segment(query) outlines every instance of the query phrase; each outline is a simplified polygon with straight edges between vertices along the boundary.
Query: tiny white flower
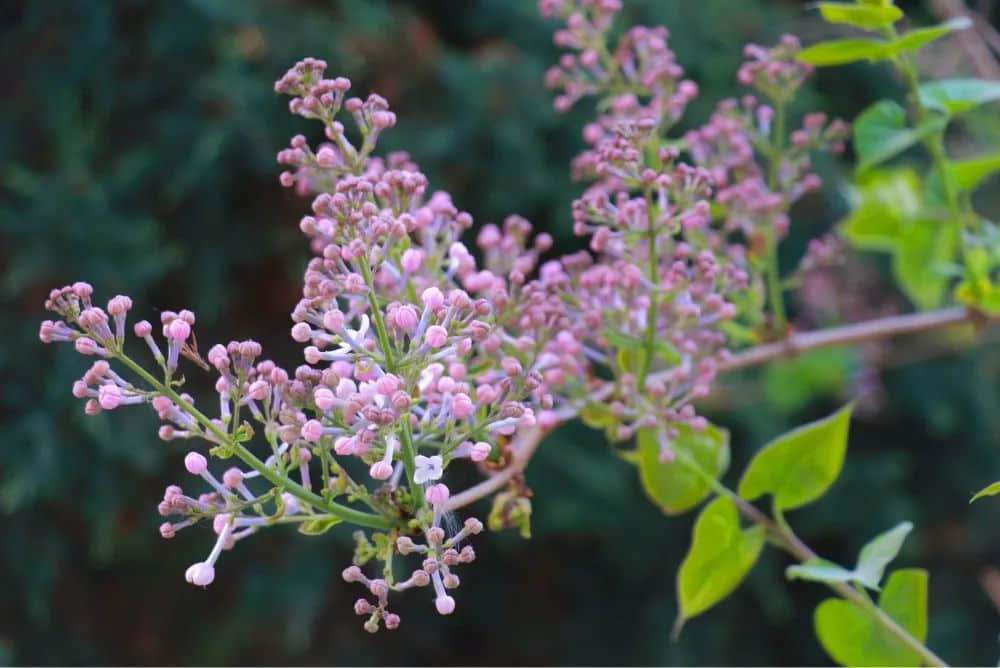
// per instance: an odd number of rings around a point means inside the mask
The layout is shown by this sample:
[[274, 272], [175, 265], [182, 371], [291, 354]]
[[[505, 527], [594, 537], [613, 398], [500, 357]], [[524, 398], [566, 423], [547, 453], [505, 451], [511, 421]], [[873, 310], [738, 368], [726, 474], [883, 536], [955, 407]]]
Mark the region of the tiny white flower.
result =
[[421, 455], [417, 455], [414, 460], [416, 469], [414, 475], [414, 481], [418, 484], [423, 484], [429, 481], [441, 479], [443, 471], [443, 458], [439, 455], [435, 455], [428, 457]]

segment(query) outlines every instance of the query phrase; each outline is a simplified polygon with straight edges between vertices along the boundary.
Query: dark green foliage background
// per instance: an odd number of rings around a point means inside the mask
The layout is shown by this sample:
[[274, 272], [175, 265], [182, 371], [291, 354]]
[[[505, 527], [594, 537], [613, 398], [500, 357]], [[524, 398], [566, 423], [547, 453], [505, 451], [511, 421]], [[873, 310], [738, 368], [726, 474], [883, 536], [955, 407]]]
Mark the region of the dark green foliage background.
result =
[[[811, 608], [825, 595], [816, 585], [783, 582], [784, 557], [769, 550], [738, 594], [688, 625], [678, 644], [667, 638], [676, 611], [674, 576], [687, 544], [692, 517], [666, 518], [644, 499], [634, 469], [611, 454], [598, 434], [571, 424], [550, 439], [527, 471], [537, 504], [531, 542], [506, 534], [480, 537], [477, 564], [464, 570], [458, 615], [439, 619], [422, 593], [400, 597], [401, 630], [370, 637], [350, 609], [359, 592], [338, 577], [350, 554], [348, 531], [311, 539], [274, 529], [224, 555], [216, 583], [206, 591], [184, 584], [183, 570], [209, 550], [211, 535], [197, 528], [166, 544], [158, 537], [155, 507], [165, 485], [182, 478], [184, 445], [158, 442], [152, 412], [124, 410], [87, 419], [68, 389], [87, 364], [68, 348], [40, 346], [36, 331], [47, 289], [78, 279], [91, 280], [104, 297], [125, 291], [135, 298], [137, 317], [154, 317], [157, 309], [189, 307], [197, 311], [202, 342], [256, 337], [274, 359], [294, 366], [300, 353], [286, 334], [307, 252], [295, 223], [308, 205], [277, 185], [274, 155], [295, 132], [317, 129], [289, 115], [270, 85], [292, 62], [308, 54], [326, 59], [362, 93], [375, 89], [390, 99], [401, 120], [382, 143], [411, 151], [436, 186], [445, 188], [481, 222], [521, 212], [570, 248], [569, 201], [581, 189], [568, 179], [568, 160], [578, 150], [586, 109], [558, 118], [539, 82], [556, 53], [531, 0], [416, 1], [220, 0], [15, 0], [0, 4], [0, 450], [0, 664], [107, 663], [819, 664], [828, 661], [811, 634]], [[899, 564], [931, 569], [931, 647], [956, 664], [995, 663], [1000, 619], [977, 578], [996, 561], [1000, 538], [995, 499], [966, 506], [970, 492], [1000, 476], [1000, 349], [986, 344], [970, 352], [941, 352], [886, 372], [883, 406], [854, 421], [846, 469], [827, 498], [790, 516], [804, 538], [826, 556], [849, 562], [865, 539], [905, 518], [917, 523]], [[673, 49], [704, 92], [688, 118], [704, 118], [716, 101], [731, 93], [743, 42], [770, 40], [791, 29], [815, 41], [825, 30], [800, 4], [773, 0], [647, 0], [627, 3], [629, 17], [670, 25]], [[732, 429], [735, 472], [766, 441], [794, 424], [832, 411], [857, 385], [836, 364], [815, 374], [728, 379], [710, 410], [714, 420]], [[858, 67], [822, 73], [802, 103], [849, 117], [892, 86], [879, 70]], [[799, 206], [786, 263], [845, 210], [837, 188], [845, 167], [826, 164], [827, 190]]]

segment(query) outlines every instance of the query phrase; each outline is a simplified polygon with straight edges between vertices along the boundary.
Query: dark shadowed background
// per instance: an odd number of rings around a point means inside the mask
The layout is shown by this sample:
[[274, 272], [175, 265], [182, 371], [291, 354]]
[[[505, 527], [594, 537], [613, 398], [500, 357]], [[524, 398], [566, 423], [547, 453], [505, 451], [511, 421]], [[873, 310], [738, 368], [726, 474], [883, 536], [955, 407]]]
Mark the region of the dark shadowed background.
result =
[[[402, 628], [370, 637], [350, 608], [359, 591], [339, 580], [351, 549], [348, 529], [312, 539], [281, 528], [268, 531], [223, 556], [215, 584], [205, 591], [186, 585], [182, 572], [210, 549], [210, 534], [194, 529], [167, 543], [158, 536], [156, 506], [165, 485], [180, 478], [185, 445], [158, 441], [152, 411], [125, 409], [87, 419], [69, 389], [88, 364], [70, 349], [37, 342], [43, 302], [49, 288], [85, 278], [106, 298], [122, 291], [134, 297], [136, 318], [186, 306], [197, 312], [201, 341], [258, 338], [271, 358], [293, 367], [302, 353], [287, 335], [307, 250], [296, 223], [309, 204], [279, 186], [274, 155], [296, 131], [316, 136], [317, 126], [292, 117], [271, 83], [301, 56], [323, 57], [362, 94], [375, 89], [389, 99], [400, 120], [381, 145], [410, 151], [432, 180], [481, 223], [518, 211], [555, 236], [560, 250], [573, 249], [568, 204], [580, 190], [567, 170], [589, 112], [585, 103], [568, 116], [555, 115], [540, 79], [557, 54], [531, 0], [322, 1], [318, 0], [8, 0], [0, 7], [0, 664], [114, 663], [367, 664], [820, 664], [828, 662], [811, 631], [811, 610], [826, 594], [817, 585], [784, 582], [785, 556], [769, 550], [738, 593], [689, 625], [675, 644], [668, 637], [676, 610], [674, 578], [689, 539], [692, 517], [666, 518], [644, 498], [633, 467], [611, 454], [598, 433], [571, 424], [547, 441], [527, 471], [536, 506], [530, 542], [512, 532], [479, 537], [476, 564], [464, 570], [456, 615], [440, 619], [424, 592], [399, 597]], [[929, 646], [957, 664], [994, 664], [1000, 654], [1000, 619], [985, 582], [998, 564], [1000, 501], [966, 504], [971, 492], [1000, 476], [1000, 347], [949, 335], [920, 337], [852, 352], [835, 351], [724, 380], [705, 410], [732, 431], [734, 476], [757, 448], [786, 429], [860, 396], [845, 471], [826, 498], [789, 516], [801, 535], [825, 556], [848, 562], [866, 539], [906, 518], [917, 523], [898, 563], [931, 569]], [[627, 18], [669, 25], [673, 49], [703, 91], [686, 122], [701, 123], [717, 101], [733, 93], [743, 44], [794, 31], [810, 43], [830, 33], [801, 3], [776, 0], [626, 0]], [[797, 313], [809, 327], [910, 308], [890, 283], [883, 258], [852, 255], [847, 269], [817, 276]], [[883, 69], [859, 66], [820, 73], [801, 101], [801, 109], [819, 108], [847, 117], [898, 87]], [[829, 228], [847, 209], [842, 194], [847, 164], [821, 163], [827, 189], [797, 205], [782, 264], [793, 267], [807, 240]], [[957, 41], [942, 45], [927, 67], [965, 67]], [[973, 120], [995, 144], [1000, 133], [995, 106]], [[903, 3], [918, 23], [938, 20], [930, 5]], [[978, 203], [996, 211], [996, 194]]]

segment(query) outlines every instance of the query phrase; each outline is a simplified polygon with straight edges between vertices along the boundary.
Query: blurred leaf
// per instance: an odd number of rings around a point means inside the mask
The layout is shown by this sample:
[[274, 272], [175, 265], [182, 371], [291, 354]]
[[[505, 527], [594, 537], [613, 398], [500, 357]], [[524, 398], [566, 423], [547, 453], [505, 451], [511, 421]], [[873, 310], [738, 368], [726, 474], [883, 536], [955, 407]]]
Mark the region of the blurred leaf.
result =
[[[875, 622], [853, 602], [831, 598], [822, 602], [815, 610], [814, 623], [817, 636], [827, 653], [840, 664], [850, 666], [916, 666], [922, 663], [921, 656]], [[903, 569], [892, 573], [879, 599], [879, 608], [922, 643], [927, 637], [927, 572], [920, 569]]]
[[677, 590], [679, 613], [675, 627], [675, 637], [685, 621], [705, 611], [735, 590], [757, 561], [765, 542], [765, 532], [763, 526], [756, 526], [745, 530], [741, 530], [738, 512], [732, 500], [727, 497], [718, 497], [703, 508], [694, 525], [690, 548], [680, 567], [677, 578]]
[[907, 126], [906, 112], [899, 104], [891, 100], [881, 100], [870, 106], [857, 117], [854, 124], [854, 144], [858, 157], [858, 170], [863, 171], [895, 156], [913, 145], [929, 134], [939, 131], [944, 125], [944, 119], [937, 117], [931, 119], [912, 129]]
[[773, 494], [775, 509], [782, 510], [797, 508], [819, 498], [833, 483], [840, 471], [846, 450], [848, 430], [852, 406], [849, 404], [829, 417], [799, 427], [775, 439], [754, 456], [740, 481], [738, 491], [741, 497], [751, 501], [767, 493]]
[[313, 536], [325, 533], [343, 521], [337, 518], [312, 519], [302, 523], [298, 526], [298, 531], [303, 534]]
[[729, 441], [728, 432], [713, 425], [699, 432], [684, 424], [675, 424], [670, 427], [678, 431], [678, 436], [670, 441], [670, 448], [674, 454], [674, 460], [666, 462], [661, 461], [660, 432], [653, 428], [640, 429], [637, 436], [639, 456], [639, 474], [644, 489], [653, 502], [669, 514], [681, 514], [699, 504], [711, 491], [710, 484], [690, 468], [684, 459], [690, 459], [704, 472], [716, 478], [720, 477], [729, 466]]
[[825, 559], [813, 559], [800, 564], [791, 565], [785, 569], [786, 576], [789, 580], [800, 579], [825, 583], [851, 582], [855, 577], [855, 572]]
[[892, 42], [890, 49], [894, 54], [905, 51], [915, 51], [932, 42], [953, 32], [971, 27], [973, 22], [967, 17], [961, 16], [949, 20], [937, 25], [912, 30], [903, 35]]
[[938, 220], [918, 220], [907, 226], [896, 241], [893, 268], [894, 274], [903, 290], [920, 309], [929, 309], [940, 305], [950, 280], [946, 271], [941, 270], [940, 266], [948, 264], [954, 256], [957, 246], [957, 231], [954, 225]]
[[864, 60], [873, 61], [883, 60], [888, 57], [889, 44], [883, 41], [870, 39], [840, 39], [818, 43], [799, 52], [796, 57], [800, 60], [816, 66], [829, 66], [846, 64]]
[[891, 170], [872, 170], [861, 176], [852, 191], [853, 210], [843, 224], [845, 234], [851, 242], [864, 249], [893, 250], [902, 231], [905, 222], [919, 214], [922, 208], [921, 185], [920, 177], [911, 169], [895, 169]]
[[921, 85], [919, 91], [921, 102], [926, 106], [952, 115], [957, 114], [982, 104], [993, 101], [1000, 100], [1000, 82], [973, 78], [957, 78], [927, 82]]
[[861, 29], [872, 30], [888, 27], [903, 17], [903, 11], [891, 5], [862, 5], [844, 2], [820, 2], [817, 6], [826, 22], [852, 25]]
[[983, 179], [1000, 170], [1000, 153], [957, 161], [948, 162], [948, 168], [951, 173], [953, 181], [960, 192], [968, 192], [974, 190]]
[[828, 348], [811, 351], [791, 359], [777, 361], [766, 367], [763, 373], [762, 383], [764, 395], [767, 401], [786, 413], [791, 413], [800, 409], [819, 396], [838, 396], [850, 380], [850, 373], [856, 357], [850, 348]]
[[997, 481], [980, 490], [970, 499], [969, 504], [981, 498], [989, 496], [994, 496], [1000, 493], [1000, 481]]

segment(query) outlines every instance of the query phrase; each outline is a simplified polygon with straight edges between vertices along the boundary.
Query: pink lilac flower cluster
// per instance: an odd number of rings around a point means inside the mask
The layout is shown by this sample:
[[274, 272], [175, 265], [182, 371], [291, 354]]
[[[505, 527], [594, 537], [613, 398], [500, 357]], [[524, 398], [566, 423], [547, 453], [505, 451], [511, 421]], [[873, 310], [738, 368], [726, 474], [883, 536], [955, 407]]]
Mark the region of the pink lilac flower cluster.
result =
[[[325, 62], [306, 58], [276, 82], [276, 91], [291, 95], [290, 111], [323, 123], [326, 140], [314, 149], [299, 135], [278, 156], [281, 183], [312, 199], [311, 212], [299, 221], [315, 255], [304, 273], [302, 296], [292, 311], [291, 337], [304, 345], [304, 363], [291, 372], [262, 357], [261, 346], [252, 340], [212, 346], [202, 359], [195, 344], [193, 312], [162, 313], [163, 352], [150, 323], [141, 320], [132, 329], [150, 348], [159, 370], [151, 375], [125, 354], [125, 315], [132, 305], [128, 297], [114, 297], [104, 310], [91, 303], [92, 287], [82, 283], [54, 291], [46, 305], [64, 319], [42, 324], [42, 341], [72, 341], [80, 353], [102, 357], [72, 389], [92, 414], [125, 404], [148, 403], [158, 413], [162, 440], [199, 438], [210, 442], [210, 454], [243, 462], [214, 474], [205, 455], [193, 450], [183, 460], [188, 474], [201, 478], [207, 492], [187, 495], [179, 485], [168, 486], [158, 510], [163, 516], [179, 518], [160, 526], [164, 539], [202, 520], [210, 521], [218, 537], [208, 557], [187, 570], [186, 579], [199, 587], [212, 583], [220, 554], [265, 526], [298, 522], [307, 534], [340, 519], [386, 531], [388, 551], [374, 556], [392, 564], [392, 551], [424, 554], [423, 566], [402, 582], [366, 577], [355, 565], [344, 578], [364, 584], [375, 599], [357, 603], [358, 612], [369, 616], [366, 629], [398, 627], [399, 617], [387, 609], [387, 593], [431, 584], [437, 612], [449, 615], [456, 603], [446, 591], [459, 586], [451, 567], [474, 560], [474, 551], [459, 544], [483, 527], [470, 517], [462, 530], [447, 538], [441, 525], [451, 490], [441, 481], [453, 461], [483, 462], [502, 458], [502, 444], [520, 430], [554, 425], [558, 388], [588, 374], [568, 306], [533, 274], [552, 241], [547, 235], [532, 236], [530, 223], [517, 215], [479, 230], [480, 263], [459, 238], [473, 223], [470, 215], [457, 209], [447, 193], [427, 191], [427, 180], [405, 153], [373, 156], [378, 135], [396, 123], [383, 97], [348, 98], [349, 80], [324, 78]], [[181, 389], [181, 376], [175, 376], [180, 355], [217, 372], [218, 416], [209, 419]], [[270, 451], [258, 458], [246, 444], [254, 434], [251, 421], [258, 424]], [[111, 370], [116, 361], [146, 382], [142, 390]], [[354, 117], [356, 143], [337, 119], [343, 109]], [[370, 513], [336, 502], [339, 497], [368, 506]], [[413, 544], [409, 534], [424, 534], [426, 545]]]
[[[207, 558], [189, 567], [184, 578], [198, 587], [212, 583], [220, 554], [266, 526], [295, 523], [306, 534], [320, 533], [343, 521], [360, 526], [354, 563], [342, 575], [369, 592], [354, 605], [369, 631], [400, 626], [400, 616], [389, 608], [389, 593], [430, 586], [436, 612], [447, 616], [455, 610], [456, 567], [476, 558], [466, 539], [482, 530], [482, 522], [470, 516], [458, 530], [445, 531], [457, 503], [445, 481], [448, 466], [465, 461], [485, 470], [504, 462], [511, 439], [551, 428], [562, 418], [600, 400], [614, 419], [613, 438], [628, 439], [640, 428], [656, 428], [666, 462], [681, 426], [706, 429], [692, 402], [705, 395], [728, 352], [725, 325], [758, 300], [753, 245], [761, 229], [771, 242], [787, 228], [787, 207], [819, 181], [811, 172], [808, 151], [841, 143], [845, 128], [818, 115], [807, 116], [766, 170], [758, 160], [763, 146], [775, 147], [775, 108], [748, 98], [722, 104], [706, 125], [673, 142], [665, 137], [697, 93], [667, 45], [667, 29], [636, 27], [624, 34], [613, 49], [606, 43], [619, 0], [541, 0], [542, 14], [565, 19], [554, 41], [570, 51], [546, 77], [561, 111], [589, 95], [600, 96], [602, 113], [583, 130], [587, 149], [573, 162], [573, 173], [590, 184], [572, 206], [573, 230], [589, 240], [589, 249], [546, 260], [553, 240], [516, 215], [478, 229], [475, 253], [460, 240], [474, 222], [445, 192], [428, 190], [428, 180], [405, 152], [375, 156], [379, 136], [398, 121], [382, 96], [350, 97], [351, 81], [327, 77], [323, 60], [303, 59], [276, 82], [274, 91], [291, 96], [290, 112], [322, 123], [325, 138], [314, 146], [301, 134], [277, 155], [281, 184], [311, 199], [311, 211], [298, 222], [313, 254], [304, 273], [301, 298], [292, 310], [291, 338], [304, 345], [302, 364], [289, 371], [264, 358], [256, 341], [232, 341], [199, 353], [192, 311], [162, 312], [158, 332], [144, 319], [130, 328], [156, 361], [153, 373], [126, 355], [128, 296], [113, 297], [103, 309], [92, 301], [93, 287], [80, 282], [51, 292], [45, 307], [61, 317], [41, 323], [42, 342], [71, 342], [79, 353], [99, 358], [71, 389], [91, 415], [133, 404], [149, 404], [160, 418], [159, 438], [206, 440], [207, 451], [190, 450], [183, 460], [187, 473], [200, 479], [201, 493], [170, 484], [158, 506], [165, 540], [197, 522], [211, 523], [217, 538]], [[739, 79], [783, 104], [809, 71], [793, 61], [797, 43], [787, 39], [774, 50], [751, 46]], [[181, 356], [216, 374], [217, 415], [210, 418], [182, 388]], [[814, 243], [810, 262], [826, 262], [837, 254], [829, 242]], [[231, 462], [214, 473], [206, 454]], [[377, 575], [361, 569], [374, 559], [385, 565]]]
[[708, 423], [696, 413], [691, 401], [707, 394], [720, 363], [727, 359], [725, 323], [740, 314], [741, 305], [759, 303], [755, 278], [760, 260], [788, 230], [788, 208], [806, 192], [819, 186], [819, 178], [811, 172], [810, 151], [841, 148], [848, 129], [842, 122], [828, 123], [822, 114], [809, 114], [784, 146], [784, 127], [774, 127], [775, 107], [789, 102], [812, 69], [794, 59], [800, 44], [788, 35], [772, 50], [750, 44], [737, 78], [770, 98], [771, 104], [759, 104], [753, 96], [723, 102], [705, 126], [688, 132], [679, 142], [666, 137], [698, 92], [670, 51], [666, 28], [632, 27], [612, 49], [608, 41], [619, 0], [540, 0], [541, 14], [564, 20], [553, 41], [568, 51], [547, 74], [546, 83], [558, 91], [554, 104], [561, 112], [589, 94], [599, 98], [597, 119], [583, 129], [587, 149], [572, 163], [575, 178], [592, 182], [573, 206], [574, 232], [590, 237], [590, 251], [563, 258], [558, 267], [543, 267], [543, 278], [563, 288], [563, 297], [585, 326], [578, 329], [584, 350], [619, 350], [619, 354], [590, 354], [594, 360], [611, 368], [617, 383], [610, 396], [619, 438], [628, 438], [640, 427], [658, 427], [663, 460], [671, 459], [670, 443], [680, 423], [702, 430]]

